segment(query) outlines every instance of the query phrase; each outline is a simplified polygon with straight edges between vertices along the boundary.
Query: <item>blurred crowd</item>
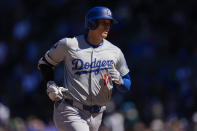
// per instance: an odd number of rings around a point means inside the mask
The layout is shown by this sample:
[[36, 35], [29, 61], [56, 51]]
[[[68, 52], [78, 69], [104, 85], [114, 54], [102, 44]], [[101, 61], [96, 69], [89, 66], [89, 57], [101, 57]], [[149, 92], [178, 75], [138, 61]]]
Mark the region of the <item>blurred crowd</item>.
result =
[[[105, 131], [197, 131], [197, 42], [197, 19], [196, 15], [197, 9], [197, 1], [193, 0], [186, 1], [180, 0], [128, 0], [89, 0], [85, 1], [73, 0], [7, 0], [5, 1], [0, 1], [0, 78], [0, 131], [57, 131], [52, 120], [53, 104], [48, 98], [46, 94], [45, 85], [40, 73], [37, 68], [37, 63], [40, 57], [61, 38], [70, 37], [84, 33], [84, 18], [87, 11], [94, 6], [108, 6], [113, 12], [114, 17], [120, 22], [116, 25], [113, 25], [108, 39], [122, 50], [128, 63], [133, 84], [130, 92], [126, 93], [122, 93], [114, 89], [112, 99], [103, 117], [103, 122], [100, 130]], [[63, 65], [61, 64], [55, 70], [55, 79], [60, 86], [63, 82]]]

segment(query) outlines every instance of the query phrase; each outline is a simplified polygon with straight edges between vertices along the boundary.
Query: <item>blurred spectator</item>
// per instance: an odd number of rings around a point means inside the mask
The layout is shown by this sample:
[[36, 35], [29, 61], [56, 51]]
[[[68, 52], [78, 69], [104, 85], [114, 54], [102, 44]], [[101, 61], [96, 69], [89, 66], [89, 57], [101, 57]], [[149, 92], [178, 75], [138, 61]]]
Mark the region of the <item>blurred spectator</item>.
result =
[[162, 120], [160, 119], [156, 119], [151, 122], [151, 127], [152, 131], [165, 131], [164, 126], [164, 124]]
[[6, 127], [9, 123], [10, 115], [10, 111], [8, 107], [2, 103], [0, 103], [0, 125], [5, 125]]
[[11, 129], [15, 131], [28, 131], [26, 125], [25, 121], [21, 118], [19, 117], [15, 117], [17, 118], [12, 119], [10, 125], [11, 125]]
[[44, 122], [37, 118], [33, 116], [30, 116], [27, 121], [27, 125], [28, 131], [44, 131], [46, 126], [45, 126]]
[[51, 120], [45, 129], [45, 131], [58, 131], [53, 122]]
[[100, 130], [103, 131], [124, 131], [125, 127], [124, 126], [124, 118], [123, 114], [117, 111], [116, 112], [116, 107], [114, 102], [112, 100], [111, 103], [110, 101], [108, 105], [107, 103], [107, 107], [106, 111], [107, 115], [106, 116], [104, 119], [103, 124]]
[[133, 131], [152, 131], [150, 130], [149, 130], [143, 122], [136, 122], [133, 127]]

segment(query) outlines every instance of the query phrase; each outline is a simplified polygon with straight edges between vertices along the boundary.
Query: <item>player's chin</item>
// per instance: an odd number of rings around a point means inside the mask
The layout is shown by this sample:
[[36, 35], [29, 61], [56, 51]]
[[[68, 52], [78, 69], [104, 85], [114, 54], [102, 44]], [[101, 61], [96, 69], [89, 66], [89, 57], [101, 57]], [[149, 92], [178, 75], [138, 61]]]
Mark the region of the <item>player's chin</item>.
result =
[[102, 35], [103, 38], [107, 38], [108, 34], [108, 32], [103, 32]]

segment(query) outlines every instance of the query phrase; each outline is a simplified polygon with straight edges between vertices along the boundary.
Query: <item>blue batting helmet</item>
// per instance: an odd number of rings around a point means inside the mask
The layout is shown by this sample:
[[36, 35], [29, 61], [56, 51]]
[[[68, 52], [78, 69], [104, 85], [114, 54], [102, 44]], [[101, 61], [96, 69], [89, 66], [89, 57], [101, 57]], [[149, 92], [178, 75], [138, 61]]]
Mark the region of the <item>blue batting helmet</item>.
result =
[[86, 15], [85, 18], [85, 28], [88, 29], [93, 30], [97, 28], [98, 24], [97, 19], [108, 19], [112, 20], [112, 24], [114, 24], [118, 22], [113, 18], [111, 10], [109, 8], [101, 6], [96, 6], [98, 7], [95, 7], [89, 10]]

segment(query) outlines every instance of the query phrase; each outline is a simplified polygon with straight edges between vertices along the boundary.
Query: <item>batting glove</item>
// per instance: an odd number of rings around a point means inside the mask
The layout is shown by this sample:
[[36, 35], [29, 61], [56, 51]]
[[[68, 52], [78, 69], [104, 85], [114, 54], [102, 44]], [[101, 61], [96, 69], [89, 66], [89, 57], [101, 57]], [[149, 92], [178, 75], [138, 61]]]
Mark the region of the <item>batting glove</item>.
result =
[[58, 101], [63, 99], [63, 93], [68, 91], [68, 89], [66, 89], [63, 87], [58, 87], [54, 81], [48, 81], [47, 84], [47, 93], [49, 97], [52, 101]]
[[117, 84], [119, 85], [123, 85], [123, 81], [121, 76], [117, 69], [116, 70], [113, 64], [112, 65], [112, 69], [108, 70], [109, 76], [110, 76], [112, 81]]

